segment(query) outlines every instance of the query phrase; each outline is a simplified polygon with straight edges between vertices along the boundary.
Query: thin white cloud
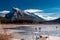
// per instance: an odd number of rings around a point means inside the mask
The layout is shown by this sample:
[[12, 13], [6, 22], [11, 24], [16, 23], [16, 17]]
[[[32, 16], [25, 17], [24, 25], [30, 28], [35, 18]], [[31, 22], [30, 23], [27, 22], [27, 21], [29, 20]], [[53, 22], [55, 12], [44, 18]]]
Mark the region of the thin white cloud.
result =
[[0, 11], [0, 16], [5, 17], [5, 14], [9, 13], [11, 11], [9, 11], [3, 10], [5, 11]]
[[39, 12], [43, 12], [43, 10], [33, 9], [26, 9], [28, 10], [24, 10], [24, 12], [34, 13]]
[[5, 11], [0, 11], [0, 13], [6, 14], [10, 12], [10, 11], [3, 10]]

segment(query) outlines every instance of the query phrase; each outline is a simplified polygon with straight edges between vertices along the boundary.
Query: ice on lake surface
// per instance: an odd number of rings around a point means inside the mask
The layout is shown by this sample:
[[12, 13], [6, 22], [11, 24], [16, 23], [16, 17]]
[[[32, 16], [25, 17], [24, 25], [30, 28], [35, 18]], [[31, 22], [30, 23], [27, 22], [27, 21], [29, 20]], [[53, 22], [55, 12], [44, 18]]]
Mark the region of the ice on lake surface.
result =
[[[37, 36], [43, 35], [47, 35], [48, 36], [49, 34], [50, 40], [54, 40], [52, 39], [56, 40], [56, 39], [60, 40], [60, 25], [21, 25], [23, 26], [19, 26], [12, 28], [8, 28], [9, 31], [7, 32], [14, 32], [14, 33], [19, 35], [17, 37], [21, 36], [20, 37], [20, 38], [24, 38], [26, 40], [30, 39], [31, 40], [35, 39], [33, 40], [37, 39], [35, 38], [37, 34]], [[34, 37], [33, 39], [31, 38]]]
[[[23, 35], [26, 34], [28, 35], [29, 33], [29, 35], [34, 34], [37, 32], [37, 34], [43, 35], [42, 34], [46, 35], [50, 34], [48, 35], [60, 36], [60, 25], [31, 25], [23, 26], [24, 25], [17, 27], [13, 28], [9, 28], [9, 30], [14, 31], [12, 32], [23, 34]], [[40, 30], [38, 29], [41, 28]], [[35, 28], [36, 28], [36, 29], [35, 30]], [[40, 32], [39, 33], [39, 31], [40, 31]]]

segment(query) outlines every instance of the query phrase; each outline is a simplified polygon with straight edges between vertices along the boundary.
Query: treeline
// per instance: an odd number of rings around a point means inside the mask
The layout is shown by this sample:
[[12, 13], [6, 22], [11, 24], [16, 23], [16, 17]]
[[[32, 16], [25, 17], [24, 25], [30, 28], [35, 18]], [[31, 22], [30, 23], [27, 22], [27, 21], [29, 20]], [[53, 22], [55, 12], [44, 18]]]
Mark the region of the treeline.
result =
[[32, 20], [17, 20], [13, 21], [5, 18], [6, 17], [0, 17], [0, 24], [60, 24], [60, 21], [59, 23], [53, 22], [55, 23], [51, 22], [39, 22]]
[[0, 17], [0, 24], [4, 23], [8, 23], [12, 21], [8, 19], [7, 19], [4, 17]]
[[0, 24], [30, 24], [39, 23], [33, 20], [17, 20], [13, 21], [5, 18], [6, 17], [0, 17]]

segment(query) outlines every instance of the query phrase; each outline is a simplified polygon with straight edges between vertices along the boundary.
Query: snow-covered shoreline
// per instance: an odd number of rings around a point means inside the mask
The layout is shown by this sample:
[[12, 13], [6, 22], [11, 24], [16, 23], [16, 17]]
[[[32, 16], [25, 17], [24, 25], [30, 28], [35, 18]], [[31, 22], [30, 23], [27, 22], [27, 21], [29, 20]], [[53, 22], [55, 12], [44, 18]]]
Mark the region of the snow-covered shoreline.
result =
[[44, 35], [41, 36], [46, 37], [46, 36], [49, 37], [45, 40], [60, 40], [60, 37], [56, 36], [52, 36], [48, 35], [50, 36]]

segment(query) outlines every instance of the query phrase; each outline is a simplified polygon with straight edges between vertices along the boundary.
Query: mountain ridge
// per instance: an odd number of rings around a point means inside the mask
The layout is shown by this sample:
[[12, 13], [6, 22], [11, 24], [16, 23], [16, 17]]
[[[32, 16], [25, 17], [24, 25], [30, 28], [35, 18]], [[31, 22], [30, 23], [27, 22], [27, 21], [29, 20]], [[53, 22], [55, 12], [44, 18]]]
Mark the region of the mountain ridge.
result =
[[[13, 12], [11, 13], [6, 14], [6, 16], [5, 17], [9, 19], [10, 16], [10, 19], [14, 20], [18, 19], [16, 20], [22, 20], [20, 19], [26, 20], [31, 19], [29, 20], [34, 20], [40, 22], [38, 21], [43, 21], [45, 20], [36, 15], [32, 13], [26, 13], [23, 11], [19, 10], [15, 8], [13, 8]], [[32, 14], [33, 14], [33, 15], [32, 16]]]
[[[8, 19], [14, 22], [19, 22], [20, 23], [20, 22], [22, 23], [23, 22], [24, 23], [24, 22], [27, 22], [28, 23], [30, 21], [30, 23], [33, 23], [33, 22], [35, 23], [36, 22], [36, 23], [60, 23], [60, 18], [54, 20], [50, 20], [48, 21], [40, 17], [38, 15], [36, 15], [34, 13], [25, 12], [23, 10], [21, 10], [19, 8], [13, 8], [12, 11], [5, 15], [5, 18]], [[21, 22], [21, 21], [23, 21]]]

